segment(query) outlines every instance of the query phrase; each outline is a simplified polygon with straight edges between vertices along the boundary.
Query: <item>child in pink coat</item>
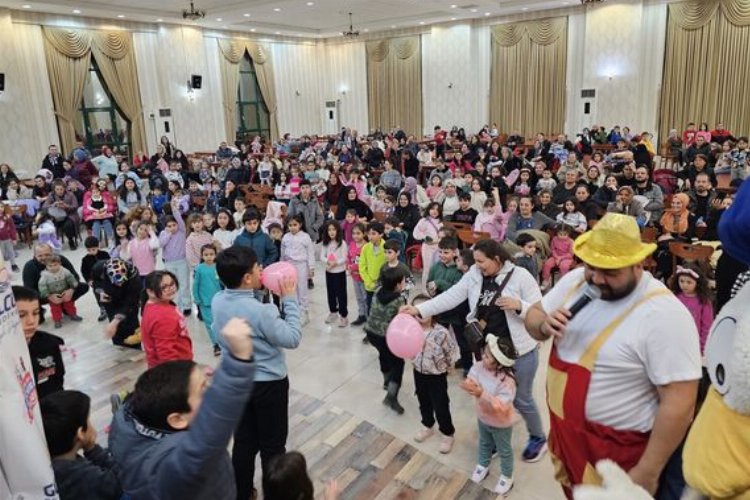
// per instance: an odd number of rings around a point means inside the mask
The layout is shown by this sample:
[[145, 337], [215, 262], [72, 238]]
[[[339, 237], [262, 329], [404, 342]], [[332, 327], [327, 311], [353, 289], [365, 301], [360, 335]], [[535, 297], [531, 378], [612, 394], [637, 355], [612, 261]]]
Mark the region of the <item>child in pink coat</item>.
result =
[[560, 224], [557, 229], [557, 233], [552, 239], [550, 243], [551, 256], [545, 262], [542, 271], [542, 276], [543, 280], [541, 289], [545, 290], [550, 287], [552, 270], [557, 267], [561, 276], [567, 273], [574, 264], [573, 245], [574, 241], [570, 238], [571, 228], [564, 224]]

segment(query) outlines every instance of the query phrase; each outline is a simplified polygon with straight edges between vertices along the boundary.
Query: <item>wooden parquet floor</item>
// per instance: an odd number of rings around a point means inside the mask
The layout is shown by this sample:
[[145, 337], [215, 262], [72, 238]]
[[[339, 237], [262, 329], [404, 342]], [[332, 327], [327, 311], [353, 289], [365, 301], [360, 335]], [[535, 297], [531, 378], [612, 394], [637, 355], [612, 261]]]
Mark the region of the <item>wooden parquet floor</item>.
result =
[[[371, 423], [320, 400], [293, 390], [290, 395], [290, 427], [288, 449], [301, 451], [306, 457], [310, 474], [315, 484], [316, 498], [322, 498], [325, 482], [336, 478], [341, 492], [340, 499], [487, 499], [498, 497], [483, 486], [472, 483], [465, 474], [440, 463], [401, 440], [383, 431]], [[142, 352], [115, 347], [104, 342], [89, 342], [85, 338], [66, 335], [68, 350], [66, 356], [66, 387], [85, 391], [92, 399], [92, 422], [99, 433], [99, 441], [106, 446], [106, 429], [111, 419], [109, 394], [132, 388], [137, 378], [145, 368]]]

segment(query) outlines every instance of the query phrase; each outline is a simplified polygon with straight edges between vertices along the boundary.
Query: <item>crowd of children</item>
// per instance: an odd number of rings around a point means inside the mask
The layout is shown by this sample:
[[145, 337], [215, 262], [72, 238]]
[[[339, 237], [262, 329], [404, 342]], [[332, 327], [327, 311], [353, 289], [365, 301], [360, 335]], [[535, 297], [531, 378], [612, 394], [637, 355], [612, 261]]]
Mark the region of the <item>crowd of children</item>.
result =
[[[558, 141], [545, 148], [556, 170], [545, 160], [526, 161], [504, 151], [470, 160], [458, 152], [450, 162], [438, 156], [425, 187], [387, 161], [379, 179], [334, 160], [315, 159], [295, 166], [270, 155], [257, 162], [224, 159], [220, 169], [201, 166], [198, 178], [189, 177], [174, 162], [143, 179], [125, 170], [116, 178], [114, 196], [99, 182], [86, 194], [83, 210], [93, 235], [85, 240], [87, 254], [81, 264], [82, 277], [93, 289], [105, 274], [114, 286], [136, 286], [140, 296], [140, 322], [127, 338], [143, 347], [149, 371], [140, 378], [128, 407], [131, 414], [116, 416], [114, 430], [131, 429], [133, 419], [150, 432], [187, 430], [182, 439], [172, 438], [171, 454], [198, 439], [231, 475], [232, 468], [239, 492], [251, 494], [255, 455], [261, 453], [265, 489], [271, 492], [285, 467], [304, 470], [304, 459], [284, 452], [288, 423], [288, 378], [282, 350], [299, 346], [302, 326], [310, 322], [310, 293], [317, 268], [324, 268], [328, 314], [324, 323], [338, 327], [363, 326], [365, 342], [376, 349], [385, 393], [383, 403], [399, 415], [406, 412], [399, 399], [406, 362], [390, 351], [386, 341], [387, 327], [402, 307], [438, 296], [457, 284], [474, 264], [471, 246], [454, 228], [484, 233], [514, 251], [515, 266], [526, 269], [543, 290], [576, 265], [573, 253], [574, 238], [590, 229], [589, 211], [575, 188], [603, 189], [598, 164], [583, 164]], [[455, 433], [448, 394], [448, 373], [457, 366], [464, 372], [460, 387], [475, 399], [478, 422], [478, 460], [471, 479], [479, 483], [487, 476], [493, 451], [500, 455], [501, 475], [494, 491], [506, 495], [513, 486], [513, 454], [510, 446], [516, 388], [513, 366], [517, 356], [512, 343], [488, 334], [481, 352], [469, 344], [464, 333], [469, 306], [466, 300], [447, 312], [421, 319], [426, 342], [412, 362], [421, 425], [414, 438], [421, 443], [433, 436], [436, 422], [441, 436], [439, 452], [451, 453]], [[177, 479], [139, 486], [135, 476], [153, 457], [137, 465], [129, 451], [141, 445], [133, 435], [115, 444], [112, 456], [95, 445], [95, 434], [88, 421], [90, 402], [84, 394], [63, 390], [62, 339], [37, 330], [39, 299], [48, 300], [55, 327], [59, 329], [63, 313], [80, 322], [71, 296], [77, 282], [54, 255], [41, 274], [38, 296], [27, 290], [15, 290], [41, 396], [58, 394], [45, 403], [51, 429], [66, 425], [50, 446], [56, 473], [69, 477], [80, 452], [102, 472], [97, 482], [103, 490], [158, 496]], [[223, 397], [241, 379], [256, 381], [251, 396], [247, 385], [222, 409], [237, 425], [231, 466], [224, 463], [229, 434], [223, 429], [197, 438], [210, 422], [209, 417], [194, 414], [190, 400], [149, 409], [162, 394], [158, 384], [194, 382], [193, 344], [186, 321], [195, 303], [214, 354], [236, 354], [243, 325], [233, 322], [228, 311], [241, 309], [255, 339], [254, 367], [250, 369], [230, 356], [222, 356], [219, 372], [226, 371], [203, 397]], [[677, 267], [669, 285], [694, 316], [704, 346], [713, 315], [706, 269], [688, 264]], [[298, 286], [286, 287], [274, 305], [260, 283], [260, 269], [279, 261], [289, 262], [296, 270]], [[17, 239], [13, 218], [7, 209], [0, 218], [0, 249], [16, 270], [13, 246]], [[58, 251], [62, 248], [55, 219], [42, 209], [37, 218], [36, 235]], [[245, 200], [242, 189], [251, 179], [274, 190], [265, 213]], [[111, 336], [126, 319], [122, 313], [113, 314], [110, 295], [99, 290], [94, 293]], [[164, 470], [179, 469], [190, 477], [178, 490], [185, 491], [192, 483], [202, 494], [218, 482], [215, 474], [206, 484], [197, 484], [200, 474], [168, 460]], [[716, 166], [729, 172], [748, 145], [745, 140], [739, 152], [726, 148]], [[349, 282], [356, 298], [357, 315], [349, 314]], [[261, 408], [271, 414], [273, 422], [257, 423]], [[416, 286], [412, 270], [421, 270], [421, 282]], [[575, 173], [573, 187], [565, 180]], [[534, 211], [534, 194], [541, 202]], [[551, 239], [538, 236], [551, 230]], [[77, 491], [70, 484], [60, 490]]]

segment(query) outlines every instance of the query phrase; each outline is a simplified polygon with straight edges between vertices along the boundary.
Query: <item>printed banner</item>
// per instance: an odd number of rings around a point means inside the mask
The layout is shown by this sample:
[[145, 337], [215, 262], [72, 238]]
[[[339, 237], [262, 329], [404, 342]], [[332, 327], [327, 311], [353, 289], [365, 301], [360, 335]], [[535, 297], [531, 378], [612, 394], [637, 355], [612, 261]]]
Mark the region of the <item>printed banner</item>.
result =
[[35, 384], [27, 346], [20, 323], [5, 263], [0, 255], [0, 466], [0, 500], [58, 500], [58, 496], [45, 439]]

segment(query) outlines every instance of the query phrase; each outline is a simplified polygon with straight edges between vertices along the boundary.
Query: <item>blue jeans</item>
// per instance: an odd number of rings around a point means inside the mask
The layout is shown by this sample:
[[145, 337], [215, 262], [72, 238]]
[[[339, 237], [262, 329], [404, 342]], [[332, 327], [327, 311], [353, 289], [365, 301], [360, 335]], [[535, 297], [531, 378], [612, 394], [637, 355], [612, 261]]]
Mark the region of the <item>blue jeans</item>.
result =
[[478, 464], [484, 467], [488, 467], [490, 465], [493, 449], [496, 449], [501, 461], [500, 466], [502, 475], [510, 478], [513, 474], [513, 451], [511, 443], [512, 431], [512, 427], [503, 428], [493, 427], [483, 423], [481, 420], [478, 420], [479, 439], [478, 454]]
[[367, 295], [364, 284], [362, 281], [353, 280], [353, 284], [357, 303], [358, 311], [358, 317], [367, 317]]
[[100, 238], [101, 231], [103, 230], [109, 242], [113, 242], [115, 240], [114, 236], [114, 232], [112, 222], [110, 219], [95, 219], [92, 224], [92, 235], [98, 239]]
[[192, 305], [190, 282], [190, 271], [186, 260], [178, 260], [180, 261], [166, 262], [164, 263], [165, 269], [173, 273], [177, 278], [179, 286], [178, 291], [177, 300], [176, 300], [178, 308], [182, 311], [191, 309]]
[[514, 405], [525, 421], [530, 437], [535, 437], [544, 438], [546, 435], [543, 428], [539, 412], [532, 393], [533, 388], [533, 384], [539, 361], [539, 347], [519, 357], [516, 361], [514, 367], [516, 376], [517, 390], [514, 401]]

